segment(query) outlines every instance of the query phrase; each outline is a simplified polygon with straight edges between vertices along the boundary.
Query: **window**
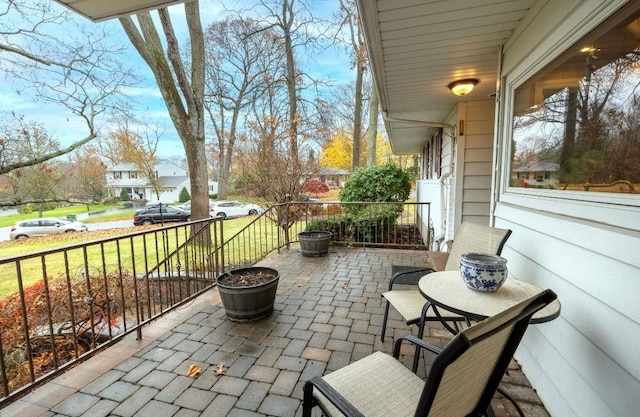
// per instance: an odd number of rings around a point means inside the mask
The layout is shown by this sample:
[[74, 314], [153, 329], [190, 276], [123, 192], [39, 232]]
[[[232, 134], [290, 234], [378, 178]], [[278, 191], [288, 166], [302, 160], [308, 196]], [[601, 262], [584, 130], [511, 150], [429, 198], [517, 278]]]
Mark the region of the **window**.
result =
[[617, 14], [515, 90], [510, 173], [510, 186], [517, 187], [607, 193], [640, 193], [640, 12], [637, 1], [634, 11]]

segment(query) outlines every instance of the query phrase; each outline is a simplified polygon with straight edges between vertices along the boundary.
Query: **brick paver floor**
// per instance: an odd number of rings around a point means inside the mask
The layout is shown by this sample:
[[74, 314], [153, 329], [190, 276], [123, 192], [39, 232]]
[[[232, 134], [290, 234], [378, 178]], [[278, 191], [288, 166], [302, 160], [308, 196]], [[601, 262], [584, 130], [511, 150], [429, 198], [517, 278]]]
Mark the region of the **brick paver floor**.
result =
[[[277, 269], [281, 274], [274, 315], [255, 323], [236, 323], [226, 319], [216, 288], [143, 328], [143, 340], [135, 340], [135, 333], [1, 410], [0, 417], [60, 416], [79, 417], [122, 416], [149, 417], [226, 416], [272, 416], [291, 417], [301, 415], [302, 386], [306, 380], [340, 368], [377, 350], [391, 352], [394, 338], [415, 331], [402, 322], [399, 315], [391, 313], [385, 343], [379, 340], [384, 307], [380, 295], [387, 287], [392, 263], [407, 265], [424, 262], [420, 252], [377, 249], [331, 249], [328, 256], [317, 258], [302, 257], [298, 249], [271, 256], [259, 264]], [[515, 363], [502, 385], [516, 397], [528, 417], [544, 417], [549, 415]], [[451, 336], [441, 326], [430, 324], [426, 339], [442, 347]], [[493, 403], [497, 417], [517, 415], [511, 404], [496, 396]], [[201, 370], [197, 377], [186, 376], [192, 364]], [[412, 349], [407, 349], [403, 356], [404, 362], [411, 362]], [[219, 376], [215, 371], [221, 367], [225, 369]], [[422, 365], [419, 373], [424, 376], [425, 371]]]

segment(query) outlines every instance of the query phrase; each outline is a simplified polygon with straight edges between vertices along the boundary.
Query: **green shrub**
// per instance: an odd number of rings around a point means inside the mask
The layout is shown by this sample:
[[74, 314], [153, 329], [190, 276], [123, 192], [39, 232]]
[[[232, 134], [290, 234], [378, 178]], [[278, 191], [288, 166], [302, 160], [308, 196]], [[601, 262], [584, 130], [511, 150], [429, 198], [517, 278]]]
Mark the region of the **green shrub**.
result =
[[183, 187], [179, 195], [179, 201], [180, 203], [184, 203], [190, 200], [191, 198], [189, 193], [185, 186]]
[[18, 208], [18, 212], [24, 214], [30, 214], [33, 212], [33, 208], [31, 204], [24, 204]]
[[344, 215], [314, 220], [308, 223], [307, 230], [327, 230], [332, 232], [332, 241], [349, 242], [359, 242], [372, 243], [384, 241], [384, 237], [392, 230], [396, 223], [398, 211], [396, 205], [387, 205], [385, 206], [364, 206], [359, 210], [355, 212], [351, 212]]
[[120, 202], [121, 201], [129, 201], [131, 200], [129, 195], [126, 189], [122, 189], [119, 195]]
[[339, 195], [340, 201], [351, 202], [403, 202], [407, 200], [410, 194], [411, 186], [409, 174], [398, 166], [392, 163], [388, 163], [383, 165], [360, 168], [354, 172], [350, 179], [345, 184]]

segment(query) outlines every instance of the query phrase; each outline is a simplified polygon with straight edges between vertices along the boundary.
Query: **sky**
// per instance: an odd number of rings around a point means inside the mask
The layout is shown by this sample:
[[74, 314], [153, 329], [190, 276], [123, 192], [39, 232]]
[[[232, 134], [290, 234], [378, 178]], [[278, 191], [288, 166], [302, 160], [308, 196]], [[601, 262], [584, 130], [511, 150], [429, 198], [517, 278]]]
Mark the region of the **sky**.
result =
[[[158, 156], [162, 158], [181, 158], [184, 154], [183, 147], [170, 119], [154, 78], [150, 70], [129, 41], [117, 20], [93, 23], [79, 16], [77, 20], [86, 25], [102, 25], [118, 35], [113, 38], [114, 44], [126, 46], [127, 54], [123, 57], [127, 63], [137, 70], [139, 79], [134, 87], [127, 88], [126, 95], [134, 101], [133, 112], [137, 117], [157, 124], [164, 129], [158, 148]], [[40, 123], [64, 146], [85, 137], [88, 132], [85, 122], [72, 114], [62, 106], [36, 101], [27, 89], [18, 89], [14, 82], [0, 82], [0, 113], [11, 112], [20, 115], [24, 115], [27, 120]], [[339, 84], [348, 84], [355, 78], [351, 68], [349, 55], [344, 46], [339, 46], [313, 57], [313, 60], [301, 63], [306, 70], [318, 78], [328, 78]], [[219, 20], [229, 13], [222, 0], [201, 0], [200, 5], [203, 28], [213, 21]], [[177, 37], [181, 43], [188, 38], [183, 5], [179, 4], [169, 8]], [[311, 0], [315, 15], [328, 19], [339, 10], [339, 0]], [[228, 1], [229, 7], [249, 9], [255, 1], [251, 0]], [[69, 36], [68, 28], [59, 28], [60, 33], [54, 26], [52, 36]], [[100, 134], [105, 133], [112, 124], [104, 119], [97, 124], [101, 127]]]

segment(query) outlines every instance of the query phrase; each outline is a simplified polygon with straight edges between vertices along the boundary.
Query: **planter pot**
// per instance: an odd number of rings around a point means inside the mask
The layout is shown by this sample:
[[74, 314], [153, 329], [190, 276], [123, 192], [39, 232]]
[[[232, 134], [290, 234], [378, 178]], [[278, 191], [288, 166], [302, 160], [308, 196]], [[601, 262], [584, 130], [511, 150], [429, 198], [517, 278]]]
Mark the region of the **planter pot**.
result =
[[326, 256], [328, 253], [329, 246], [331, 239], [332, 233], [328, 231], [306, 231], [298, 234], [301, 250], [303, 256], [314, 257]]
[[248, 267], [231, 270], [220, 275], [216, 280], [217, 287], [227, 316], [231, 321], [246, 322], [256, 321], [271, 315], [274, 309], [274, 305], [279, 278], [279, 273], [275, 269], [263, 267]]
[[460, 267], [461, 275], [468, 288], [478, 291], [485, 292], [495, 292], [500, 288], [506, 279], [508, 274], [508, 270], [506, 265], [507, 261], [506, 259], [496, 255], [480, 253], [466, 253], [461, 255]]

